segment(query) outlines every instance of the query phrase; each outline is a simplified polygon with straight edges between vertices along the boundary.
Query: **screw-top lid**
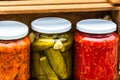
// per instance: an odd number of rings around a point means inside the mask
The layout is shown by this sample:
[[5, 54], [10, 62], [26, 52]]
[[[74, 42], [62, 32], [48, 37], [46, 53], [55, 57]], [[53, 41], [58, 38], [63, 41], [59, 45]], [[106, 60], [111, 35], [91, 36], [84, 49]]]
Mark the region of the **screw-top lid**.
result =
[[57, 33], [61, 33], [69, 31], [71, 28], [71, 22], [63, 18], [53, 17], [43, 17], [45, 18], [40, 18], [35, 20], [31, 23], [32, 27], [33, 30], [41, 33], [52, 34]]
[[88, 19], [80, 21], [79, 21], [76, 26], [77, 26], [77, 30], [81, 31], [82, 32], [94, 34], [105, 34], [110, 33], [116, 31], [117, 27], [117, 26], [114, 22], [106, 20], [100, 19]]
[[25, 37], [28, 33], [28, 27], [24, 24], [20, 22], [7, 20], [8, 21], [0, 21], [0, 40], [8, 40], [19, 39]]

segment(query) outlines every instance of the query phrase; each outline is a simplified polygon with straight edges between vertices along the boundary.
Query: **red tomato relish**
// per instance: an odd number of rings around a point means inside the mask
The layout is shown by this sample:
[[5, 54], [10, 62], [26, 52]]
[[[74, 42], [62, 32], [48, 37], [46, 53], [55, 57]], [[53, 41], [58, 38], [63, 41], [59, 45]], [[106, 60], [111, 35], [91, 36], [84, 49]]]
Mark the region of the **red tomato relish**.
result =
[[74, 71], [74, 76], [75, 80], [116, 80], [117, 72], [117, 51], [118, 35], [115, 33], [104, 34], [100, 35], [101, 34], [97, 35], [99, 34], [93, 35], [87, 34], [80, 32], [76, 32], [74, 37], [75, 41], [75, 54]]

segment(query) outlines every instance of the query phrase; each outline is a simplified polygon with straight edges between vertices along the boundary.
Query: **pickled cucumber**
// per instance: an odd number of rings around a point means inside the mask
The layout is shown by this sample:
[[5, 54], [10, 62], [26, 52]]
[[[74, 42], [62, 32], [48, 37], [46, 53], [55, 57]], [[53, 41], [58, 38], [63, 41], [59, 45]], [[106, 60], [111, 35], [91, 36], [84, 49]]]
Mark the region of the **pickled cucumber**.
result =
[[31, 32], [29, 35], [31, 42], [32, 43], [35, 39], [36, 36], [34, 32]]
[[40, 38], [50, 38], [51, 35], [49, 34], [50, 35], [46, 34], [40, 34]]
[[52, 68], [55, 72], [57, 75], [58, 77], [59, 75], [60, 79], [66, 79], [68, 76], [66, 65], [63, 57], [59, 50], [56, 50], [52, 48], [51, 48], [49, 49], [48, 49], [44, 51], [46, 55], [47, 56], [49, 61]]
[[32, 74], [39, 80], [47, 77], [43, 71], [43, 70], [41, 67], [39, 58], [40, 59], [39, 53], [37, 52], [35, 53], [33, 53], [32, 56], [32, 69], [33, 73]]
[[36, 78], [36, 80], [48, 80], [47, 76], [39, 75], [37, 75]]
[[44, 39], [40, 38], [38, 39], [34, 42], [33, 42], [32, 46], [32, 50], [35, 51], [42, 51], [49, 48], [54, 46], [54, 39], [50, 38]]
[[50, 80], [59, 80], [57, 76], [51, 68], [46, 57], [45, 56], [40, 58], [40, 63], [42, 67], [42, 68], [47, 76], [47, 79]]
[[69, 37], [68, 34], [70, 33], [65, 33], [60, 35], [59, 34], [59, 38], [65, 38]]
[[69, 51], [66, 51], [63, 53], [62, 54], [64, 58], [67, 68], [68, 76], [68, 78], [70, 78], [72, 73], [72, 58], [71, 54], [72, 54], [71, 50], [67, 50]]
[[64, 52], [70, 49], [72, 46], [73, 39], [72, 34], [67, 34], [69, 35], [63, 35], [66, 36], [67, 40], [67, 41], [63, 43], [63, 47], [59, 50], [62, 52]]

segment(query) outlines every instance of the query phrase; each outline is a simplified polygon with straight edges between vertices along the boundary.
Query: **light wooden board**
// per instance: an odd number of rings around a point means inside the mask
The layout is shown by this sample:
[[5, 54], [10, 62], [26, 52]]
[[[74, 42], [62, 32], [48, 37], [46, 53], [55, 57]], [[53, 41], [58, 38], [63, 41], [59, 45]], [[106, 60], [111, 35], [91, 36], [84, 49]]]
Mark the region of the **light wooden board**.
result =
[[13, 6], [18, 5], [16, 6], [25, 5], [23, 6], [28, 5], [26, 6], [31, 5], [39, 5], [43, 4], [41, 5], [46, 4], [76, 4], [83, 3], [81, 4], [86, 3], [107, 3], [107, 0], [14, 0], [16, 1], [9, 0], [5, 1], [7, 0], [3, 1], [0, 1], [0, 6], [7, 6], [5, 5], [9, 6], [7, 5], [11, 6], [9, 5]]
[[95, 3], [93, 4], [66, 4], [62, 5], [64, 4], [58, 5], [42, 5], [38, 6], [40, 5], [34, 6], [36, 5], [32, 6], [0, 6], [0, 14], [20, 14], [35, 13], [48, 13], [63, 12], [78, 12], [93, 11], [106, 11], [113, 10], [114, 9], [112, 5], [108, 3], [96, 3], [98, 4]]

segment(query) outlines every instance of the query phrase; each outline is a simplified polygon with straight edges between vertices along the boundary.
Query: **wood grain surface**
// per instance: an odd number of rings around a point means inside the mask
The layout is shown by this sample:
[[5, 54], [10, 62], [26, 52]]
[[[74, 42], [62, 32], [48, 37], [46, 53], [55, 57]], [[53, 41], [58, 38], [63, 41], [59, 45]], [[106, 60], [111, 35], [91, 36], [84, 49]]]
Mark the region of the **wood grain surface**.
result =
[[109, 11], [114, 9], [114, 8], [111, 4], [107, 3], [99, 3], [95, 4], [97, 3], [93, 3], [91, 4], [68, 4], [54, 5], [44, 5], [30, 6], [0, 6], [0, 14], [24, 14], [31, 13], [29, 14], [34, 13], [49, 13], [64, 12], [81, 12], [96, 11]]
[[1, 5], [4, 6], [8, 5], [7, 6], [9, 5], [13, 6], [14, 5], [18, 5], [16, 6], [21, 5], [35, 5], [48, 4], [77, 4], [81, 3], [79, 4], [88, 3], [107, 3], [107, 0], [4, 0], [0, 1], [0, 7]]
[[120, 8], [116, 8], [112, 5], [106, 0], [13, 0], [15, 1], [11, 0], [3, 0], [1, 1], [0, 2], [0, 14], [26, 14], [30, 13], [28, 14], [37, 13], [49, 13], [64, 12], [81, 12], [96, 11], [105, 11], [116, 10]]

